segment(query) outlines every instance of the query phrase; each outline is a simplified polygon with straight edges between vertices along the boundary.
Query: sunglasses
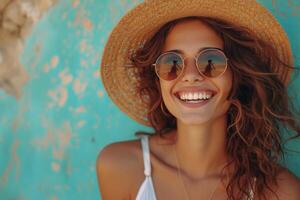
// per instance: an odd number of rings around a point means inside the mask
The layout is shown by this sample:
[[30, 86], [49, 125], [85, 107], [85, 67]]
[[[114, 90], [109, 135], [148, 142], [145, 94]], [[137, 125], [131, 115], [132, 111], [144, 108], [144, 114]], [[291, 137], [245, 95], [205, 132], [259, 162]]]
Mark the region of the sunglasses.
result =
[[[215, 48], [208, 48], [199, 52], [195, 58], [196, 64], [198, 70], [201, 75], [208, 78], [215, 78], [220, 76], [226, 71], [227, 67], [227, 61], [228, 59], [225, 54], [221, 49]], [[184, 70], [185, 65], [184, 63], [185, 59], [179, 53], [173, 52], [167, 52], [160, 55], [156, 60], [155, 64], [152, 64], [155, 68], [156, 73], [159, 78], [168, 81], [175, 80], [181, 75]]]

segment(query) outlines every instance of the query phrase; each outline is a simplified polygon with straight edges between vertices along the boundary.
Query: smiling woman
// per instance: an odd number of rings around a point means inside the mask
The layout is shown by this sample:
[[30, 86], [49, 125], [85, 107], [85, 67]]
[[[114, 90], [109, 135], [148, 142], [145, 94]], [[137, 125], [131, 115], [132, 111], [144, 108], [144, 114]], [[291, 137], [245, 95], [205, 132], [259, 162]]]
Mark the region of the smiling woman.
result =
[[[183, 125], [186, 126], [216, 122], [218, 118], [223, 117], [222, 121], [226, 122], [226, 115], [230, 102], [226, 100], [232, 85], [232, 73], [229, 67], [227, 69], [226, 56], [222, 52], [223, 46], [223, 42], [220, 36], [212, 29], [208, 26], [204, 24], [199, 20], [195, 19], [194, 21], [188, 21], [177, 24], [169, 33], [166, 39], [162, 52], [178, 49], [182, 52], [185, 57], [192, 57], [198, 55], [196, 61], [192, 59], [179, 62], [183, 66], [179, 69], [183, 72], [178, 75], [177, 79], [171, 81], [165, 80], [160, 76], [160, 84], [163, 101], [171, 114], [176, 117], [178, 128]], [[219, 63], [219, 69], [223, 69], [218, 71], [216, 67], [209, 68], [209, 61], [215, 65]], [[217, 124], [211, 124], [206, 127], [216, 127], [216, 131], [220, 129]], [[201, 51], [197, 54], [199, 48], [206, 51]], [[207, 100], [201, 99], [207, 97], [211, 97]], [[204, 134], [196, 134], [199, 136]], [[208, 130], [203, 131], [207, 133]], [[158, 62], [164, 62], [159, 60]]]
[[[143, 200], [166, 199], [228, 199], [232, 200], [243, 199], [284, 199], [295, 200], [300, 198], [300, 183], [298, 178], [278, 163], [282, 153], [281, 127], [286, 127], [296, 132], [295, 138], [300, 136], [299, 118], [292, 111], [292, 104], [287, 93], [287, 86], [292, 69], [298, 69], [293, 64], [289, 42], [284, 32], [273, 16], [255, 1], [217, 1], [213, 3], [205, 1], [185, 1], [185, 7], [175, 7], [181, 2], [152, 0], [139, 5], [123, 18], [113, 31], [105, 48], [101, 65], [102, 79], [108, 93], [118, 106], [136, 121], [153, 127], [154, 133], [149, 134], [137, 132], [138, 140], [113, 143], [107, 146], [100, 152], [97, 162], [97, 172], [102, 199], [130, 199]], [[123, 31], [126, 36], [125, 44], [121, 44], [117, 41], [122, 39]], [[275, 24], [272, 28], [265, 29], [269, 23]], [[256, 24], [246, 19], [255, 18]], [[151, 15], [154, 11], [163, 15]], [[172, 8], [172, 13], [163, 9]], [[150, 16], [154, 18], [151, 22], [147, 20]], [[255, 8], [256, 15], [250, 13]], [[143, 20], [146, 25], [139, 26]], [[219, 8], [212, 12], [211, 8]]]

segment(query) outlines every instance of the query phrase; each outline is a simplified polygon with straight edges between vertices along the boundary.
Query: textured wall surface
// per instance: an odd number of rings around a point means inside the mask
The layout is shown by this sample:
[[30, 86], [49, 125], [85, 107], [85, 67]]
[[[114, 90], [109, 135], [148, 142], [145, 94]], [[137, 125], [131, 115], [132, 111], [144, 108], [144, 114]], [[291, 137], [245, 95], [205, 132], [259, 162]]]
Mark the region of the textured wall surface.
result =
[[26, 38], [30, 32], [33, 26], [47, 10], [49, 7], [53, 6], [56, 0], [2, 0], [0, 3], [0, 88], [6, 91], [6, 93], [14, 96], [19, 99], [21, 95], [21, 89], [28, 79], [28, 75], [25, 70], [20, 61], [20, 57], [22, 52], [24, 48], [24, 42]]
[[[117, 108], [108, 97], [99, 78], [99, 65], [104, 45], [111, 30], [125, 12], [142, 0], [58, 0], [53, 6], [50, 0], [46, 6], [39, 5], [44, 14], [34, 15], [39, 19], [28, 33], [26, 41], [23, 35], [20, 49], [13, 49], [18, 40], [12, 39], [11, 43], [0, 38], [0, 50], [5, 51], [10, 48], [12, 60], [19, 63], [20, 70], [24, 72], [19, 82], [9, 88], [3, 86], [12, 76], [17, 76], [16, 72], [9, 75], [12, 71], [7, 69], [10, 65], [4, 62], [9, 61], [10, 57], [0, 54], [0, 110], [0, 200], [63, 200], [100, 199], [95, 170], [95, 162], [98, 152], [107, 144], [116, 141], [134, 139], [133, 133], [138, 130], [150, 130], [146, 127], [139, 125], [130, 119]], [[261, 0], [260, 2], [269, 8], [281, 22], [292, 42], [293, 53], [300, 52], [300, 5], [298, 0], [283, 1]], [[286, 166], [300, 178], [300, 153], [286, 153]], [[300, 107], [300, 96], [296, 94], [300, 89], [300, 79], [299, 74], [290, 85], [289, 90], [291, 94], [295, 95], [295, 101]], [[300, 140], [288, 143], [288, 147], [294, 150], [300, 151]], [[23, 23], [22, 19], [16, 17], [18, 23]], [[299, 66], [299, 53], [295, 57]], [[0, 3], [1, 18], [4, 12]], [[14, 2], [7, 0], [1, 0], [1, 2]]]

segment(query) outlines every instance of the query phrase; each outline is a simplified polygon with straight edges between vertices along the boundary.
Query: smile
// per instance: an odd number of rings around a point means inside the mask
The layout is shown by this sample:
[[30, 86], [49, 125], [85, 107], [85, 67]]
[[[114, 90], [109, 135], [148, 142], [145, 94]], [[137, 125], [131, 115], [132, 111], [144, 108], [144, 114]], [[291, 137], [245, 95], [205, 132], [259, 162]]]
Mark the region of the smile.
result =
[[204, 105], [207, 103], [214, 97], [215, 93], [211, 91], [202, 91], [190, 92], [182, 91], [174, 94], [174, 95], [179, 102], [186, 107], [193, 108], [199, 107]]
[[206, 100], [210, 99], [213, 95], [214, 94], [210, 91], [206, 91], [204, 92], [181, 92], [177, 93], [179, 98], [184, 101], [193, 101]]

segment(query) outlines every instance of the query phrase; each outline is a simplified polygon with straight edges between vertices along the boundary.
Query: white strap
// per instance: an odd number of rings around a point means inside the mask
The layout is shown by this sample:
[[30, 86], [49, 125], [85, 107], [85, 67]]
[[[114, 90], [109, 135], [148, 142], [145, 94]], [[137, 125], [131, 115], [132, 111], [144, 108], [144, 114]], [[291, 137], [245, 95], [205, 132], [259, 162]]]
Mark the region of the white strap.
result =
[[148, 137], [147, 135], [143, 135], [141, 138], [142, 148], [143, 152], [144, 168], [144, 172], [145, 176], [150, 176], [151, 174], [150, 156], [148, 141]]

